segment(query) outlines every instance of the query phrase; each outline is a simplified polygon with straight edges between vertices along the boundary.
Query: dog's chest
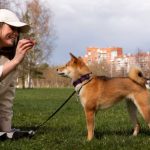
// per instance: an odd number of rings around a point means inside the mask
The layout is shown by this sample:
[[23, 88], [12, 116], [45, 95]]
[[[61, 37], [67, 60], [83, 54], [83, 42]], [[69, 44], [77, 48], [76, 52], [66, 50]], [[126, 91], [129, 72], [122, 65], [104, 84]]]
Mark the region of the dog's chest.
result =
[[85, 98], [83, 93], [83, 89], [81, 89], [79, 95], [80, 101], [83, 107], [85, 107], [86, 102], [86, 98]]

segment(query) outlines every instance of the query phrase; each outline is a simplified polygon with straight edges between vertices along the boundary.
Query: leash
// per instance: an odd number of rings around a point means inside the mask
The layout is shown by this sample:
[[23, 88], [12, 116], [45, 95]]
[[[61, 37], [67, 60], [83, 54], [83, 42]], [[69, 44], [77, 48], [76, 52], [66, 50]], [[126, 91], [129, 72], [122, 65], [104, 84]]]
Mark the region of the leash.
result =
[[77, 91], [73, 91], [73, 93], [64, 101], [65, 102], [61, 104], [60, 107], [57, 108], [55, 112], [50, 115], [46, 120], [35, 128], [34, 132], [36, 132], [50, 120], [62, 107], [67, 103], [76, 92]]
[[[61, 104], [60, 107], [57, 108], [55, 112], [50, 115], [45, 121], [36, 127], [34, 128], [36, 129], [31, 130], [29, 134], [30, 134], [32, 138], [38, 130], [39, 132], [39, 129], [47, 123], [58, 111], [59, 113], [59, 111], [71, 98], [76, 92], [76, 90], [74, 90], [72, 94], [64, 101], [65, 102]], [[85, 85], [90, 82], [93, 78], [92, 77], [89, 81], [84, 84], [83, 85], [83, 86], [82, 85], [78, 92], [78, 95], [80, 91], [84, 85]]]

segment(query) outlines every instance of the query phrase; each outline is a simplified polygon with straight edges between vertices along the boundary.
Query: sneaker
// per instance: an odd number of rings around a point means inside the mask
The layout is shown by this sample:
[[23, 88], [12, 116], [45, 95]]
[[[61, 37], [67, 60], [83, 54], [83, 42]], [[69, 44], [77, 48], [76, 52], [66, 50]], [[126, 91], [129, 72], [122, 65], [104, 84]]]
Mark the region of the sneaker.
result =
[[34, 136], [35, 134], [36, 133], [32, 130], [28, 131], [14, 130], [16, 131], [6, 132], [0, 132], [0, 140], [4, 141], [4, 140], [8, 139], [15, 140], [22, 138], [26, 138], [24, 137], [29, 138], [30, 138]]

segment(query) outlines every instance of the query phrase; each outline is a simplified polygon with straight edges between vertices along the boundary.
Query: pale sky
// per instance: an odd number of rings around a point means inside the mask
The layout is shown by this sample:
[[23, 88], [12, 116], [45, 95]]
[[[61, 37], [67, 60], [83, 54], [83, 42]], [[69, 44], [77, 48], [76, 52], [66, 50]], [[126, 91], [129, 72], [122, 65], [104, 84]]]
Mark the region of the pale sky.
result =
[[147, 50], [145, 51], [150, 51], [150, 0], [47, 0], [47, 4], [51, 9], [54, 15], [53, 17], [57, 38], [55, 42], [56, 46], [51, 59], [51, 64], [59, 65], [63, 64], [69, 60], [69, 52], [71, 52], [78, 56], [84, 56], [86, 52], [86, 47], [97, 47], [101, 48], [108, 47], [122, 47], [125, 53], [132, 53], [140, 49]]

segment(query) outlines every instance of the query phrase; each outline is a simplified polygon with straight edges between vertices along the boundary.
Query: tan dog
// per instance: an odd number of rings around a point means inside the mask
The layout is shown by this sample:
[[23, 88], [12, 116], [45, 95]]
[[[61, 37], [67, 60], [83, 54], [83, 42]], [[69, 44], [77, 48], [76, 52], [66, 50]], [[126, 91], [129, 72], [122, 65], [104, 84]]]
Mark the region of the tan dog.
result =
[[121, 77], [109, 78], [102, 76], [96, 76], [92, 75], [90, 70], [89, 69], [82, 60], [81, 58], [76, 58], [74, 55], [70, 54], [71, 55], [71, 59], [64, 67], [57, 69], [58, 74], [64, 76], [71, 78], [75, 87], [75, 89], [78, 93], [81, 101], [81, 103], [84, 109], [86, 118], [88, 134], [87, 139], [90, 140], [93, 138], [94, 134], [94, 122], [95, 114], [98, 110], [99, 109], [103, 109], [108, 108], [119, 102], [124, 99], [126, 99], [127, 104], [129, 113], [134, 127], [133, 135], [135, 136], [139, 133], [140, 127], [140, 126], [137, 119], [137, 108], [145, 120], [148, 124], [149, 128], [150, 126], [150, 96], [145, 86], [146, 79], [143, 76], [140, 70], [135, 68], [130, 71], [129, 73], [129, 77]]

